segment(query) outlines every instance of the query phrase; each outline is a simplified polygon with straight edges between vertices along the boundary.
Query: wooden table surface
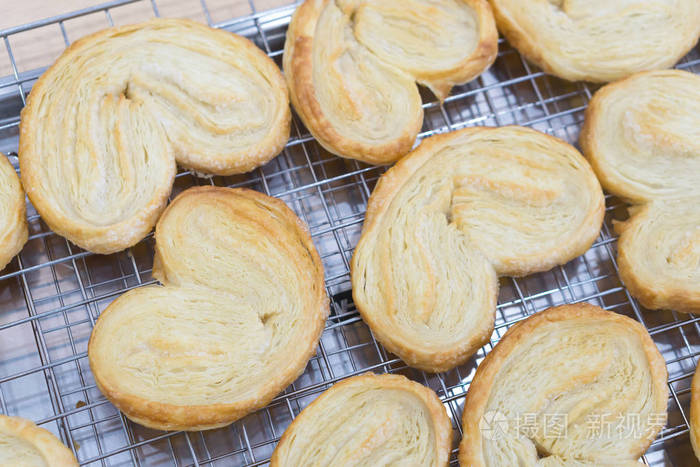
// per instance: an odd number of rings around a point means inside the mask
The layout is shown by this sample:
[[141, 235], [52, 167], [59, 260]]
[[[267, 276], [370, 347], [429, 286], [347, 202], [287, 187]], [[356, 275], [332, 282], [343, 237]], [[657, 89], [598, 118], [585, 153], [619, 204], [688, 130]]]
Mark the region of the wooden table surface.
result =
[[[9, 41], [19, 72], [27, 71], [50, 65], [66, 47], [60, 26], [56, 24], [9, 36]], [[108, 0], [0, 0], [0, 30], [88, 7], [103, 4]], [[294, 0], [205, 0], [213, 23], [252, 13], [251, 5], [258, 11], [291, 4]], [[156, 0], [160, 15], [167, 17], [184, 17], [206, 22], [200, 0]], [[69, 20], [64, 23], [66, 34], [71, 42], [89, 33], [108, 27], [109, 23], [105, 14], [100, 12], [95, 14]], [[145, 20], [154, 16], [150, 0], [142, 1], [110, 10], [115, 25], [129, 24]], [[5, 44], [0, 44], [0, 77], [11, 75], [12, 70]]]

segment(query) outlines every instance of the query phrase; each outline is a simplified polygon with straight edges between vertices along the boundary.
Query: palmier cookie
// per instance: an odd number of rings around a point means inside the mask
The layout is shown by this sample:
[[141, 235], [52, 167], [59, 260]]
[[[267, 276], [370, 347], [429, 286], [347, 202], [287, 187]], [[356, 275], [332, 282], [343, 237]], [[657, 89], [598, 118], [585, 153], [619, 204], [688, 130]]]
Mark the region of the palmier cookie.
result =
[[26, 218], [26, 209], [24, 192], [19, 179], [13, 167], [4, 155], [0, 152], [0, 272], [21, 250], [28, 238], [28, 230]]
[[72, 452], [50, 432], [23, 418], [0, 415], [0, 465], [4, 466], [39, 467], [77, 467], [78, 464]]
[[430, 389], [399, 375], [375, 375], [370, 373], [349, 378], [333, 385], [300, 413], [284, 433], [275, 449], [270, 463], [271, 467], [322, 466], [346, 467], [401, 465], [421, 467], [444, 467], [448, 465], [451, 447], [452, 429], [445, 409], [437, 395]]
[[576, 149], [559, 139], [522, 127], [482, 128], [466, 129], [429, 138], [381, 177], [370, 198], [361, 238], [352, 258], [353, 297], [361, 315], [384, 346], [411, 366], [432, 372], [444, 371], [463, 363], [481, 346], [487, 342], [493, 330], [498, 290], [498, 275], [521, 276], [550, 269], [580, 255], [588, 249], [599, 233], [605, 208], [601, 188], [587, 162]]
[[632, 319], [585, 303], [555, 307], [535, 314], [511, 327], [500, 341], [481, 363], [469, 387], [463, 411], [463, 437], [459, 453], [460, 465], [465, 467], [558, 466], [642, 466], [637, 462], [665, 424], [668, 393], [665, 362], [645, 328]]
[[700, 35], [700, 1], [691, 0], [490, 0], [499, 29], [512, 45], [529, 60], [549, 73], [571, 81], [607, 82], [626, 77], [637, 72], [671, 67], [693, 48]]
[[322, 146], [334, 154], [374, 164], [393, 162], [410, 151], [421, 128], [423, 120], [421, 101], [416, 82], [427, 85], [440, 100], [444, 100], [453, 85], [470, 81], [489, 67], [496, 57], [498, 36], [491, 10], [486, 0], [306, 0], [294, 13], [288, 31], [284, 54], [284, 68], [292, 103], [306, 126]]
[[601, 88], [594, 96], [589, 105], [580, 139], [581, 145], [604, 188], [608, 191], [632, 203], [629, 220], [614, 225], [620, 236], [618, 244], [618, 263], [621, 278], [630, 292], [644, 306], [651, 309], [671, 309], [683, 312], [700, 312], [700, 175], [700, 77], [684, 71], [668, 70], [641, 73]]
[[166, 204], [176, 170], [176, 163], [203, 173], [225, 175], [246, 172], [268, 161], [280, 151], [289, 136], [290, 112], [284, 79], [276, 65], [250, 41], [242, 37], [186, 20], [156, 19], [140, 24], [106, 29], [76, 41], [35, 84], [23, 111], [20, 127], [20, 162], [22, 179], [29, 198], [50, 228], [84, 249], [105, 254], [122, 250], [140, 241], [152, 228]]
[[308, 360], [314, 353], [329, 310], [320, 258], [304, 225], [283, 202], [250, 190], [213, 187], [198, 187], [187, 190], [177, 197], [159, 220], [155, 233], [156, 249], [153, 276], [163, 284], [134, 289], [121, 296], [102, 313], [92, 333], [88, 350], [90, 365], [98, 387], [107, 398], [133, 421], [149, 427], [167, 430], [201, 430], [224, 426], [267, 404], [302, 373]]

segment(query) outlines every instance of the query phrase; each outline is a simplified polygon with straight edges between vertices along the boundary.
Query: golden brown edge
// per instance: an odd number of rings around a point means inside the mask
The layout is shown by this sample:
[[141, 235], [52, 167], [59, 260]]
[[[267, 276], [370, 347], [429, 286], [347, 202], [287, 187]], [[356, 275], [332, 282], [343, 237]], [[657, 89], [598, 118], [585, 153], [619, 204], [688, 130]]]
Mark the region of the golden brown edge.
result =
[[[166, 217], [169, 210], [182, 199], [200, 194], [217, 195], [228, 195], [232, 194], [249, 198], [266, 206], [271, 207], [293, 225], [297, 226], [299, 236], [316, 267], [315, 276], [318, 283], [317, 310], [307, 310], [311, 313], [317, 313], [317, 319], [311, 322], [315, 327], [311, 333], [316, 337], [308, 343], [308, 348], [299, 354], [297, 366], [290, 369], [288, 375], [283, 374], [280, 378], [282, 384], [270, 388], [265, 394], [232, 404], [220, 404], [184, 406], [159, 402], [124, 393], [110, 387], [109, 383], [102, 379], [99, 371], [100, 365], [91, 350], [95, 341], [102, 331], [99, 318], [95, 325], [88, 346], [88, 358], [98, 389], [118, 408], [130, 419], [140, 424], [154, 429], [196, 431], [216, 428], [228, 425], [253, 411], [266, 405], [280, 392], [302, 374], [308, 361], [314, 354], [329, 311], [329, 299], [325, 293], [324, 280], [324, 271], [320, 257], [311, 239], [309, 231], [303, 223], [283, 201], [246, 188], [227, 188], [211, 186], [199, 186], [186, 190], [176, 197], [159, 219], [158, 224]], [[101, 317], [113, 311], [118, 298], [102, 313]], [[159, 274], [157, 265], [154, 261], [154, 278]]]
[[617, 223], [614, 228], [620, 236], [618, 243], [618, 261], [619, 273], [624, 284], [633, 296], [647, 309], [662, 309], [666, 308], [686, 313], [696, 313], [700, 308], [700, 303], [688, 294], [687, 290], [676, 288], [666, 291], [655, 289], [653, 284], [648, 284], [636, 275], [637, 269], [627, 253], [625, 246], [628, 238], [647, 213], [653, 200], [638, 195], [633, 189], [619, 184], [607, 173], [604, 162], [605, 156], [599, 145], [596, 130], [599, 120], [603, 118], [605, 113], [604, 105], [609, 95], [641, 79], [661, 73], [665, 74], [694, 75], [682, 70], [651, 70], [637, 73], [621, 80], [603, 86], [592, 97], [584, 114], [584, 123], [580, 132], [579, 141], [584, 155], [590, 164], [603, 187], [609, 192], [631, 205], [628, 209], [630, 216], [626, 221]]
[[[34, 187], [41, 186], [42, 178], [32, 159], [34, 154], [32, 134], [36, 134], [39, 117], [35, 116], [37, 96], [45, 93], [44, 89], [59, 65], [71, 60], [72, 55], [78, 53], [84, 46], [101, 37], [133, 30], [142, 27], [144, 23], [104, 29], [76, 40], [61, 54], [54, 64], [45, 71], [34, 85], [25, 105], [21, 112], [19, 143], [19, 157], [21, 178], [28, 197], [50, 229], [84, 249], [99, 254], [109, 254], [121, 251], [139, 242], [150, 232], [167, 203], [167, 199], [171, 192], [177, 165], [173, 157], [171, 174], [167, 187], [155, 192], [152, 200], [137, 216], [106, 228], [92, 226], [86, 227], [54, 209], [52, 199], [43, 196], [40, 191], [36, 191]], [[107, 241], [104, 237], [111, 232], [116, 240]], [[179, 21], [189, 24], [189, 20], [155, 20], [150, 21]]]
[[[220, 42], [236, 42], [236, 47], [244, 49], [247, 57], [261, 65], [254, 67], [263, 73], [283, 104], [282, 111], [277, 120], [270, 125], [271, 131], [266, 137], [264, 141], [257, 144], [250, 152], [242, 163], [235, 158], [215, 159], [219, 164], [212, 164], [200, 158], [194, 159], [189, 154], [181, 154], [176, 157], [178, 164], [183, 167], [207, 174], [225, 176], [246, 173], [268, 162], [278, 155], [284, 148], [289, 139], [291, 128], [291, 113], [288, 88], [283, 74], [273, 59], [247, 38], [222, 29], [216, 29], [195, 21], [184, 19], [155, 19], [148, 22], [158, 22], [167, 21], [180, 24], [186, 27], [199, 29], [220, 39]], [[219, 166], [222, 160], [228, 161], [226, 167]]]
[[[472, 127], [428, 137], [414, 150], [401, 159], [397, 163], [381, 176], [369, 198], [362, 233], [350, 263], [353, 299], [362, 318], [385, 347], [412, 367], [431, 372], [442, 372], [464, 363], [481, 347], [487, 343], [492, 333], [495, 319], [495, 306], [498, 290], [494, 291], [494, 312], [489, 326], [476, 333], [472, 339], [463, 343], [460, 348], [437, 352], [426, 352], [420, 349], [413, 343], [406, 345], [393, 329], [383, 329], [357, 291], [362, 288], [362, 279], [356, 274], [358, 257], [356, 253], [361, 250], [381, 221], [382, 216], [401, 187], [433, 154], [433, 149], [464, 134], [486, 131], [501, 131], [505, 129], [532, 132], [550, 139], [554, 144], [567, 146], [577, 154], [583, 164], [587, 164], [586, 159], [572, 146], [560, 139], [525, 127], [513, 126], [504, 127]], [[600, 194], [598, 206], [592, 214], [592, 219], [587, 224], [595, 227], [595, 234], [580, 230], [581, 241], [571, 241], [572, 246], [581, 245], [570, 249], [567, 261], [583, 254], [595, 240], [601, 228], [605, 212], [605, 205], [603, 193], [594, 175], [590, 174], [590, 182], [595, 183], [594, 189]], [[513, 276], [517, 277], [548, 270], [563, 262], [553, 257], [550, 261], [540, 263], [541, 267], [527, 270], [523, 269]]]
[[298, 426], [304, 423], [304, 411], [308, 408], [320, 403], [328, 398], [332, 398], [336, 390], [344, 386], [365, 384], [385, 388], [405, 390], [415, 395], [423, 401], [430, 414], [436, 432], [435, 446], [436, 460], [435, 467], [439, 467], [448, 465], [452, 442], [452, 430], [451, 423], [445, 408], [435, 392], [429, 388], [410, 380], [402, 375], [394, 374], [383, 374], [379, 375], [368, 372], [339, 381], [326, 390], [299, 414], [285, 431], [276, 446], [270, 461], [270, 467], [283, 467], [283, 462], [280, 458], [279, 450], [280, 446], [284, 446], [294, 434]]
[[313, 37], [315, 26], [323, 8], [330, 0], [306, 0], [293, 14], [287, 32], [283, 57], [283, 68], [289, 89], [291, 102], [306, 127], [326, 150], [341, 157], [356, 159], [371, 164], [383, 164], [392, 162], [410, 151], [422, 126], [423, 112], [419, 96], [416, 105], [416, 112], [412, 128], [392, 141], [378, 145], [369, 145], [349, 139], [340, 134], [326, 117], [316, 97], [313, 79]]
[[[647, 357], [653, 383], [656, 387], [657, 398], [655, 404], [657, 411], [666, 414], [668, 394], [667, 380], [668, 376], [665, 361], [648, 332], [643, 325], [629, 317], [605, 310], [586, 302], [582, 303], [553, 307], [533, 315], [511, 326], [494, 348], [479, 365], [467, 392], [462, 419], [463, 437], [459, 447], [459, 461], [461, 466], [481, 467], [486, 465], [482, 454], [483, 450], [479, 424], [490, 395], [495, 378], [506, 359], [517, 346], [526, 342], [528, 338], [538, 326], [551, 322], [562, 321], [580, 318], [592, 318], [622, 323], [637, 333]], [[646, 451], [663, 426], [659, 426], [644, 439], [639, 439], [638, 458]]]
[[498, 48], [498, 33], [492, 9], [487, 0], [460, 0], [475, 12], [479, 33], [479, 39], [473, 52], [458, 64], [448, 70], [442, 70], [430, 73], [426, 73], [419, 77], [416, 77], [416, 81], [429, 88], [442, 103], [450, 93], [453, 86], [466, 83], [479, 76], [491, 66], [497, 58]]
[[[640, 196], [633, 190], [616, 182], [607, 172], [605, 168], [605, 156], [598, 144], [598, 137], [596, 131], [598, 120], [604, 118], [605, 111], [603, 107], [609, 95], [631, 84], [640, 79], [644, 79], [648, 76], [659, 73], [658, 70], [640, 72], [623, 79], [607, 84], [596, 91], [590, 100], [584, 112], [584, 120], [579, 137], [579, 141], [583, 154], [589, 162], [604, 189], [631, 204], [640, 204], [650, 201]], [[664, 70], [663, 73], [683, 74], [688, 73], [680, 70]]]
[[[584, 72], [569, 73], [563, 72], [559, 67], [550, 65], [544, 56], [541, 51], [540, 43], [528, 35], [520, 28], [515, 20], [509, 17], [505, 11], [501, 10], [498, 4], [499, 0], [489, 0], [491, 4], [498, 29], [512, 46], [530, 62], [536, 65], [546, 73], [572, 82], [581, 81], [586, 81], [594, 83], [604, 83], [612, 81]], [[688, 41], [685, 47], [669, 66], [670, 67], [691, 51], [697, 42], [700, 36], [700, 28], [699, 26], [694, 37], [690, 36]], [[634, 75], [635, 73], [630, 73], [625, 76], [621, 76], [619, 79]], [[640, 70], [637, 73], [642, 72], [655, 70]]]
[[[419, 146], [400, 160], [380, 177], [368, 201], [362, 233], [354, 252], [350, 263], [353, 300], [360, 315], [378, 339], [390, 352], [396, 354], [410, 366], [431, 372], [439, 372], [446, 371], [467, 361], [475, 351], [486, 343], [493, 331], [495, 315], [489, 321], [488, 325], [475, 334], [472, 339], [463, 343], [459, 349], [451, 349], [447, 351], [427, 352], [418, 348], [413, 342], [407, 345], [394, 329], [384, 329], [374, 317], [358, 292], [362, 287], [362, 278], [354, 272], [360, 267], [357, 263], [359, 256], [357, 252], [362, 250], [380, 223], [383, 215], [396, 194], [407, 180], [433, 156], [433, 149], [462, 134], [480, 131], [480, 128], [467, 128], [459, 131], [435, 135], [423, 140]], [[494, 292], [494, 311], [495, 309], [495, 298], [498, 293], [497, 288]]]
[[696, 368], [694, 375], [692, 379], [691, 388], [690, 417], [689, 423], [690, 435], [690, 439], [694, 454], [700, 461], [700, 371]]
[[629, 255], [627, 246], [629, 239], [642, 224], [646, 223], [648, 212], [652, 208], [650, 203], [642, 205], [635, 206], [628, 220], [616, 224], [615, 229], [619, 234], [617, 259], [620, 278], [633, 297], [637, 299], [644, 307], [651, 310], [668, 309], [684, 313], [695, 313], [700, 311], [700, 292], [686, 289], [675, 284], [660, 286], [652, 277], [649, 282], [637, 274], [638, 269], [633, 258]]
[[[264, 65], [274, 71], [271, 75], [275, 81], [272, 85], [283, 95], [285, 102], [289, 103], [287, 86], [281, 73], [273, 61], [248, 39], [226, 31], [214, 29], [192, 20], [155, 18], [141, 23], [104, 29], [76, 40], [65, 50], [52, 66], [43, 73], [35, 84], [21, 113], [19, 146], [21, 177], [30, 200], [51, 230], [68, 239], [83, 249], [100, 254], [109, 254], [121, 251], [141, 241], [152, 229], [164, 209], [171, 192], [176, 170], [176, 161], [173, 157], [169, 181], [153, 193], [153, 200], [134, 217], [106, 227], [86, 226], [54, 210], [51, 198], [44, 197], [40, 191], [35, 191], [34, 187], [41, 185], [42, 177], [33, 163], [33, 134], [37, 131], [35, 101], [50, 81], [58, 65], [71, 60], [74, 54], [101, 37], [121, 34], [146, 27], [151, 24], [176, 24], [186, 28], [196, 28], [219, 37], [225, 37], [227, 41], [233, 40], [246, 49], [246, 53], [258, 55]], [[277, 134], [272, 133], [269, 149], [260, 152], [246, 164], [238, 164], [234, 161], [226, 168], [214, 171], [209, 166], [190, 159], [179, 158], [182, 166], [202, 172], [224, 175], [246, 172], [267, 162], [281, 152], [289, 137], [291, 125], [291, 112], [287, 104], [280, 121], [275, 127], [279, 130]]]
[[497, 0], [489, 0], [492, 8], [497, 28], [511, 45], [530, 62], [542, 69], [545, 73], [560, 77], [574, 82], [577, 79], [571, 79], [560, 75], [553, 70], [545, 60], [536, 42], [529, 37], [500, 7]]
[[0, 415], [0, 431], [19, 438], [28, 443], [38, 450], [49, 466], [54, 467], [77, 467], [78, 463], [70, 449], [66, 446], [54, 435], [46, 429], [39, 427], [29, 420], [19, 417]]
[[[323, 8], [330, 0], [307, 0], [297, 8], [290, 23], [285, 44], [283, 66], [290, 92], [290, 100], [305, 125], [323, 147], [330, 152], [341, 157], [356, 159], [372, 164], [383, 164], [393, 162], [411, 150], [422, 125], [423, 117], [422, 105], [418, 110], [413, 128], [393, 141], [378, 145], [360, 143], [347, 138], [338, 133], [324, 114], [320, 104], [316, 99], [313, 81], [313, 31]], [[479, 26], [479, 42], [471, 55], [451, 70], [445, 70], [426, 77], [416, 78], [417, 81], [429, 87], [440, 101], [444, 101], [454, 85], [468, 82], [485, 71], [496, 60], [498, 49], [498, 34], [491, 8], [486, 0], [462, 0], [462, 2], [473, 9], [476, 13]]]
[[[25, 198], [20, 179], [16, 175], [14, 168], [6, 157], [0, 152], [0, 177], [3, 169], [8, 171], [10, 177], [14, 177], [19, 187], [16, 193], [16, 206], [10, 206], [10, 211], [17, 211], [13, 219], [8, 219], [10, 222], [9, 230], [4, 237], [0, 238], [0, 272], [22, 249], [28, 239], [28, 226], [26, 216], [26, 207]], [[0, 181], [1, 184], [6, 182]]]
[[[554, 254], [547, 258], [547, 261], [540, 261], [537, 266], [533, 265], [527, 268], [510, 264], [507, 273], [499, 273], [499, 276], [516, 277], [521, 277], [540, 272], [544, 272], [584, 254], [591, 246], [599, 235], [603, 224], [605, 213], [605, 199], [602, 187], [593, 170], [588, 170], [585, 174], [590, 192], [597, 195], [597, 201], [592, 207], [587, 218], [582, 222], [582, 226], [577, 235], [570, 238], [565, 248], [559, 248], [559, 254]], [[495, 129], [515, 129], [536, 134], [548, 140], [553, 147], [559, 147], [566, 151], [584, 167], [591, 168], [590, 163], [577, 148], [560, 138], [526, 127], [512, 125], [503, 127], [484, 127]]]

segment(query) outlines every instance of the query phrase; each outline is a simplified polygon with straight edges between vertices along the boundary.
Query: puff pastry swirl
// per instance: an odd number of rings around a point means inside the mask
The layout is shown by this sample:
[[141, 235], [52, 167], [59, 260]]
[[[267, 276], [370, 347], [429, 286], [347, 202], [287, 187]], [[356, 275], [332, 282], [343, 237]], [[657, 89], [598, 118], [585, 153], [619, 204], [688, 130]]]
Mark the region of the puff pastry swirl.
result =
[[443, 101], [454, 85], [470, 81], [489, 67], [496, 57], [498, 36], [491, 10], [486, 0], [306, 0], [294, 13], [288, 31], [284, 54], [284, 67], [292, 103], [306, 126], [322, 146], [334, 154], [375, 164], [391, 163], [411, 150], [422, 125], [423, 113], [416, 81], [427, 86]]
[[278, 67], [248, 39], [187, 20], [156, 19], [140, 24], [107, 29], [76, 41], [37, 82], [22, 113], [20, 133], [20, 162], [22, 179], [30, 199], [51, 229], [87, 250], [106, 254], [122, 250], [138, 242], [151, 230], [166, 203], [178, 163], [200, 172], [222, 175], [246, 172], [268, 161], [280, 151], [289, 136], [290, 114], [286, 85]]
[[556, 138], [522, 127], [472, 128], [428, 138], [381, 177], [369, 201], [363, 232], [352, 259], [353, 297], [361, 315], [384, 346], [411, 366], [430, 371], [444, 371], [463, 363], [488, 340], [493, 330], [499, 275], [519, 276], [546, 270], [570, 260], [586, 251], [598, 234], [604, 213], [604, 200], [601, 188], [588, 164], [575, 148]]
[[549, 73], [571, 81], [583, 80], [597, 82], [613, 81], [641, 71], [670, 68], [696, 45], [700, 33], [700, 1], [691, 0], [490, 0], [499, 29], [512, 45], [528, 59]]
[[480, 364], [468, 391], [463, 414], [463, 436], [459, 454], [460, 465], [467, 467], [554, 466], [642, 466], [636, 461], [643, 454], [665, 424], [668, 393], [665, 362], [648, 333], [641, 324], [629, 318], [584, 303], [557, 307], [536, 314], [514, 325]]
[[652, 309], [666, 308], [684, 312], [700, 312], [700, 169], [700, 77], [684, 71], [668, 70], [640, 73], [622, 81], [605, 86], [595, 94], [589, 105], [580, 139], [582, 147], [605, 189], [633, 203], [628, 220], [615, 226], [620, 235], [618, 246], [618, 261], [621, 278], [631, 293], [646, 307]]
[[270, 467], [323, 466], [372, 467], [394, 465], [407, 465], [419, 467], [443, 467], [448, 464], [451, 446], [452, 428], [444, 406], [433, 391], [400, 375], [383, 375], [365, 374], [346, 379], [332, 386], [301, 412], [284, 433], [271, 458]]
[[20, 252], [28, 238], [28, 230], [26, 218], [26, 209], [24, 192], [19, 179], [13, 167], [4, 155], [0, 152], [0, 271], [10, 262], [12, 258]]
[[159, 221], [155, 232], [156, 248], [153, 275], [164, 285], [139, 288], [123, 294], [102, 313], [92, 333], [88, 348], [89, 360], [97, 385], [104, 395], [132, 420], [148, 427], [169, 430], [201, 430], [224, 426], [263, 406], [299, 376], [315, 350], [329, 310], [324, 284], [322, 263], [304, 225], [283, 202], [250, 190], [212, 187], [197, 187], [185, 191], [172, 202]]
[[78, 463], [70, 450], [48, 431], [23, 418], [0, 415], [0, 465], [20, 467], [77, 467]]

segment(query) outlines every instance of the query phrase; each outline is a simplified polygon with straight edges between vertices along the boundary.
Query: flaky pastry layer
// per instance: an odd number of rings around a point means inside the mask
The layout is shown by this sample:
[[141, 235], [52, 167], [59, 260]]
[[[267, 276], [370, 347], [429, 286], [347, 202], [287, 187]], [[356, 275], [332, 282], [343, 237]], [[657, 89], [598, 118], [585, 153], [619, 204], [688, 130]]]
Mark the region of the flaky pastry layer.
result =
[[700, 183], [700, 77], [680, 70], [666, 70], [640, 73], [624, 80], [604, 86], [595, 94], [588, 107], [580, 139], [581, 145], [604, 189], [631, 202], [629, 220], [614, 225], [620, 236], [618, 244], [618, 261], [621, 278], [632, 294], [646, 307], [652, 309], [670, 309], [690, 313], [700, 311]]
[[13, 167], [4, 155], [0, 152], [0, 272], [21, 250], [28, 238], [28, 230], [26, 218], [26, 209], [24, 192], [19, 179]]
[[700, 35], [700, 1], [691, 0], [490, 0], [499, 29], [512, 45], [528, 59], [549, 73], [571, 81], [607, 82], [623, 78], [640, 71], [669, 68], [691, 50]]
[[370, 198], [361, 238], [352, 258], [353, 297], [360, 313], [380, 342], [410, 365], [428, 371], [444, 371], [463, 363], [490, 338], [494, 325], [499, 275], [520, 276], [547, 270], [572, 259], [586, 251], [599, 233], [604, 213], [603, 193], [589, 165], [576, 149], [559, 139], [522, 127], [470, 128], [428, 138], [381, 177]]
[[23, 418], [0, 415], [0, 465], [4, 466], [39, 467], [77, 467], [78, 464], [72, 452], [50, 432]]
[[29, 198], [51, 229], [85, 249], [104, 254], [120, 251], [140, 241], [152, 228], [166, 204], [176, 170], [176, 163], [203, 173], [225, 175], [247, 172], [268, 161], [280, 152], [289, 135], [290, 115], [286, 85], [278, 67], [249, 40], [222, 30], [216, 30], [192, 21], [172, 19], [155, 19], [144, 23], [107, 29], [75, 41], [36, 83], [22, 112], [19, 153], [22, 179]]
[[407, 465], [419, 467], [443, 467], [449, 464], [452, 434], [451, 423], [440, 400], [432, 390], [400, 375], [375, 375], [370, 373], [352, 377], [337, 383], [322, 394], [299, 414], [286, 430], [276, 447], [270, 462], [270, 467], [324, 466], [371, 467], [383, 465]]
[[98, 389], [133, 421], [149, 427], [168, 430], [201, 430], [224, 426], [265, 405], [302, 373], [308, 360], [314, 353], [329, 310], [322, 264], [305, 226], [283, 202], [250, 190], [212, 187], [199, 187], [186, 190], [173, 201], [158, 222], [155, 235], [156, 247], [153, 274], [163, 285], [138, 288], [123, 294], [102, 313], [92, 333], [88, 350], [90, 364]]
[[668, 394], [665, 362], [645, 328], [633, 319], [584, 303], [550, 308], [512, 326], [495, 347], [480, 364], [468, 390], [462, 419], [464, 433], [459, 452], [460, 465], [465, 467], [624, 466], [642, 466], [637, 461], [665, 425]]
[[306, 0], [294, 13], [288, 30], [284, 54], [284, 68], [292, 103], [306, 126], [322, 146], [334, 154], [374, 164], [390, 163], [410, 151], [422, 126], [423, 113], [416, 81], [427, 86], [443, 101], [454, 85], [464, 83], [476, 77], [492, 64], [496, 57], [498, 36], [491, 10], [486, 0]]

